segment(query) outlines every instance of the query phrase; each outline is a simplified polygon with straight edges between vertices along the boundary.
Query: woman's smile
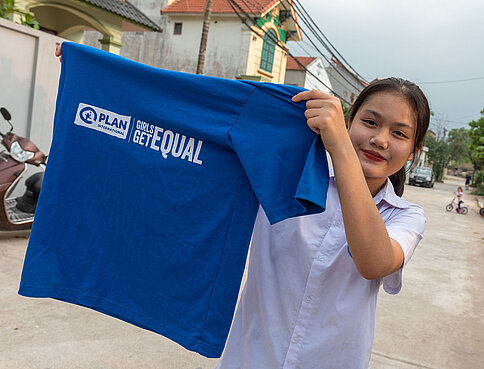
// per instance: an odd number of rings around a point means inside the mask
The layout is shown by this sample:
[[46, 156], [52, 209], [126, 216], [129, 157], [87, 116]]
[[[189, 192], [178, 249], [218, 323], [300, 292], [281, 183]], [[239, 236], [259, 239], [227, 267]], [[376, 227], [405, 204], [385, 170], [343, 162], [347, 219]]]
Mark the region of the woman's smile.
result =
[[363, 154], [369, 159], [378, 162], [386, 160], [384, 157], [377, 152], [372, 150], [362, 150]]

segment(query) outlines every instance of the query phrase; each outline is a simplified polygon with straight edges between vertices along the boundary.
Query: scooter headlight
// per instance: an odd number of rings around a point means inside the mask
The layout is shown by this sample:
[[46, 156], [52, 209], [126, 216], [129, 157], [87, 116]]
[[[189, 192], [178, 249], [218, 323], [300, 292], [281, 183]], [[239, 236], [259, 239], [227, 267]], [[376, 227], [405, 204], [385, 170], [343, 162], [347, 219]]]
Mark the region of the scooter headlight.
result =
[[10, 151], [10, 155], [16, 160], [20, 162], [25, 162], [30, 159], [34, 157], [35, 153], [28, 151], [24, 150], [20, 145], [18, 141], [16, 141], [11, 144]]

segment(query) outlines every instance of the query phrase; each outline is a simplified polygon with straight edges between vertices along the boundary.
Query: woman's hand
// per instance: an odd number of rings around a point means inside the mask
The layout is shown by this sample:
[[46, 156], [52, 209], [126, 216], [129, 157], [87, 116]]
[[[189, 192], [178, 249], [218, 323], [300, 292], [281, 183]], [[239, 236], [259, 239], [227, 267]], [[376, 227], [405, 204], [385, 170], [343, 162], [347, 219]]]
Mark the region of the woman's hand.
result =
[[291, 101], [297, 102], [307, 100], [305, 114], [309, 128], [316, 133], [321, 135], [322, 140], [327, 151], [332, 155], [338, 150], [348, 145], [352, 148], [351, 142], [348, 135], [343, 111], [340, 100], [320, 91], [313, 90], [309, 91], [304, 91], [294, 96]]
[[62, 43], [58, 45], [57, 46], [55, 52], [55, 56], [57, 57], [61, 57], [59, 59], [59, 61], [62, 61], [61, 53], [61, 49]]

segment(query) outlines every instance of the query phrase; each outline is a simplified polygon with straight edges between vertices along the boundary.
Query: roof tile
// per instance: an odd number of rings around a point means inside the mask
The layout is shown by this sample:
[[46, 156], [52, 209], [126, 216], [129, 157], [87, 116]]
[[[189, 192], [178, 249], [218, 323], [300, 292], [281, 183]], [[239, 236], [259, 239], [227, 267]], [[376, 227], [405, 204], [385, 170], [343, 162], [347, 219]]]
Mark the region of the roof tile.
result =
[[[175, 0], [175, 1], [163, 9], [162, 8], [162, 13], [202, 13], [205, 11], [207, 0]], [[238, 9], [237, 5], [245, 12], [249, 14], [254, 14], [261, 15], [268, 11], [271, 7], [281, 0], [231, 0], [236, 3], [235, 8]], [[234, 10], [231, 5], [231, 1], [227, 0], [213, 0], [212, 5], [212, 13], [219, 14], [227, 14], [234, 13]]]
[[305, 67], [306, 67], [313, 62], [316, 58], [317, 57], [305, 57], [299, 56], [301, 57], [296, 57], [288, 56], [287, 61], [286, 70], [304, 70], [304, 68], [299, 65], [296, 61], [295, 59], [296, 59]]
[[136, 7], [126, 0], [79, 0], [104, 9], [149, 28], [156, 31], [161, 31], [161, 27], [153, 21]]

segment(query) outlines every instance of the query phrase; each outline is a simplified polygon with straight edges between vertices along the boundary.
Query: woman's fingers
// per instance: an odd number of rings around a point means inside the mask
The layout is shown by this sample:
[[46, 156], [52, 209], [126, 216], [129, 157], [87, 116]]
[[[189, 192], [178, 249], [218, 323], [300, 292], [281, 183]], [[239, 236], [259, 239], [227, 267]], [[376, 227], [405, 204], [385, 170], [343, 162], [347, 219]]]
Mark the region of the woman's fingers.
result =
[[292, 102], [306, 101], [306, 108], [305, 115], [308, 127], [317, 134], [320, 134], [327, 151], [331, 153], [343, 142], [348, 139], [344, 117], [340, 100], [337, 98], [320, 91], [312, 90], [299, 93], [292, 98]]
[[62, 44], [58, 44], [60, 45], [57, 45], [55, 52], [55, 56], [57, 57], [61, 57], [60, 58], [59, 60], [61, 61], [62, 60], [61, 53], [61, 48]]
[[301, 92], [294, 96], [293, 95], [292, 101], [295, 102], [299, 102], [305, 100], [324, 99], [328, 99], [333, 98], [332, 96], [317, 90], [312, 90], [308, 91], [305, 91]]
[[321, 131], [318, 122], [318, 117], [314, 117], [307, 119], [307, 124], [310, 129], [314, 132], [319, 135], [321, 134]]

